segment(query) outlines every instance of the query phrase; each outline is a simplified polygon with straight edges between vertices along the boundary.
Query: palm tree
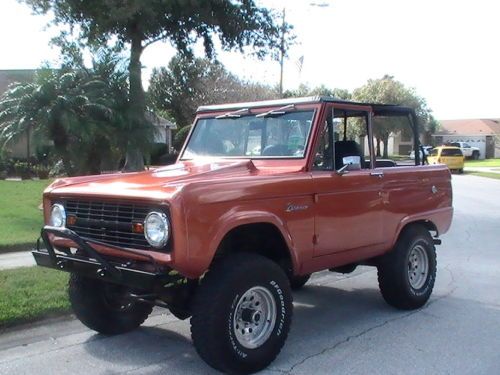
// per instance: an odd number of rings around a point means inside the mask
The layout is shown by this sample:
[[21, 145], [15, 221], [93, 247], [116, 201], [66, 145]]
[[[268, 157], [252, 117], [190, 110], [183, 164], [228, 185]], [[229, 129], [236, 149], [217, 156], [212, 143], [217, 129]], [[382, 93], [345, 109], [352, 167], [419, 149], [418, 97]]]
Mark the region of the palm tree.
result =
[[139, 133], [127, 118], [128, 98], [128, 84], [126, 71], [113, 53], [105, 51], [98, 54], [91, 70], [79, 64], [67, 65], [59, 70], [43, 69], [38, 72], [33, 83], [16, 84], [10, 87], [0, 100], [0, 145], [17, 139], [31, 130], [36, 139], [47, 139], [53, 142], [55, 152], [62, 162], [67, 175], [100, 173], [101, 162], [113, 152], [123, 155], [131, 144], [143, 149], [148, 147], [152, 138], [152, 126], [147, 123]]
[[87, 119], [92, 119], [109, 115], [111, 110], [101, 103], [93, 101], [88, 87], [92, 87], [91, 83], [85, 75], [79, 72], [66, 72], [44, 69], [38, 73], [33, 83], [16, 84], [10, 87], [0, 100], [0, 138], [5, 143], [15, 140], [32, 128], [35, 138], [43, 137], [53, 142], [55, 152], [62, 160], [67, 175], [74, 175], [75, 170], [71, 155], [71, 145], [78, 140], [78, 134], [82, 133], [81, 124]]

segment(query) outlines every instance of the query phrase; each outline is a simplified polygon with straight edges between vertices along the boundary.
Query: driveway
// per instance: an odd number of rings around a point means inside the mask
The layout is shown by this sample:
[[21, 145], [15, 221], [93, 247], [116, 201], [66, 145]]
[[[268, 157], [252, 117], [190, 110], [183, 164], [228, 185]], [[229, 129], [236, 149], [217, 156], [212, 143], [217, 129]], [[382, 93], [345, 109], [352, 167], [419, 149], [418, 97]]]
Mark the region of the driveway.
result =
[[[386, 305], [379, 294], [375, 269], [363, 267], [346, 276], [325, 272], [316, 274], [303, 290], [294, 294], [295, 306], [294, 322], [288, 341], [279, 357], [264, 374], [500, 374], [500, 198], [500, 180], [466, 176], [453, 176], [455, 209], [455, 218], [451, 231], [443, 237], [443, 245], [438, 248], [438, 275], [434, 294], [430, 302], [421, 310], [409, 312], [397, 311]], [[141, 329], [129, 334], [113, 337], [107, 337], [93, 333], [74, 320], [65, 319], [5, 332], [0, 335], [0, 374], [169, 374], [208, 374], [215, 373], [199, 359], [191, 344], [188, 321], [180, 321], [158, 309]]]

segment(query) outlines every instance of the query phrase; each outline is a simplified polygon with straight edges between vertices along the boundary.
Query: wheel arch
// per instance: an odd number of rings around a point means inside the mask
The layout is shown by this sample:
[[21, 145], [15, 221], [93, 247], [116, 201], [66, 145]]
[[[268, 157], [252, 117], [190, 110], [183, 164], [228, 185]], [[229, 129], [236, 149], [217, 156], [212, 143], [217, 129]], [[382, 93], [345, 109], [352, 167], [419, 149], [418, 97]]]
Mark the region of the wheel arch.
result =
[[265, 218], [261, 217], [256, 217], [242, 221], [234, 222], [224, 230], [218, 241], [214, 241], [216, 244], [212, 261], [231, 253], [240, 252], [247, 252], [259, 254], [274, 261], [282, 266], [291, 267], [291, 273], [297, 273], [299, 267], [299, 263], [294, 250], [293, 252], [293, 240], [283, 224], [269, 217]]
[[418, 225], [424, 227], [430, 233], [433, 238], [439, 237], [439, 231], [437, 226], [432, 220], [424, 219], [417, 219], [419, 220], [408, 221], [404, 223], [401, 223], [391, 245], [391, 249], [395, 245], [397, 241], [400, 237], [402, 233], [410, 227]]

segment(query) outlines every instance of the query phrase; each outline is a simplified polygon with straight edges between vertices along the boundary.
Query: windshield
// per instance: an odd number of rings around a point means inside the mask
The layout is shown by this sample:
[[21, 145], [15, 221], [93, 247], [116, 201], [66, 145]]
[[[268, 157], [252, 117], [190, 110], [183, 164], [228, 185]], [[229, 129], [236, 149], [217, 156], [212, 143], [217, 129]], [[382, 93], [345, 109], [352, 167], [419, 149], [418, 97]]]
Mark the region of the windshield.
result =
[[192, 159], [198, 157], [234, 157], [257, 158], [303, 158], [313, 119], [314, 114], [313, 110], [282, 113], [275, 115], [257, 117], [253, 114], [234, 118], [230, 116], [219, 118], [198, 119], [181, 159]]

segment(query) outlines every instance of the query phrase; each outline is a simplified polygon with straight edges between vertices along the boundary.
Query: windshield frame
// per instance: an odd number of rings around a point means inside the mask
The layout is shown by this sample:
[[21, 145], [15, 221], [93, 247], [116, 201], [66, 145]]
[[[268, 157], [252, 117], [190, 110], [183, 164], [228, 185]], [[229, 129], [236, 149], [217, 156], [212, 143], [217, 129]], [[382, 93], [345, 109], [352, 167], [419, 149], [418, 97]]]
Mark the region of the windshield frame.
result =
[[[296, 105], [295, 108], [287, 113], [312, 111], [311, 122], [304, 146], [304, 152], [302, 156], [256, 156], [248, 155], [226, 156], [215, 155], [213, 156], [200, 156], [191, 158], [185, 157], [185, 154], [187, 146], [191, 140], [195, 129], [201, 120], [210, 119], [215, 119], [216, 117], [228, 112], [227, 110], [208, 113], [198, 114], [179, 154], [178, 161], [188, 161], [206, 159], [216, 159], [263, 160], [304, 160], [308, 158], [310, 148], [312, 143], [311, 139], [316, 127], [316, 123], [320, 105], [316, 104], [315, 105], [308, 104], [304, 105]], [[245, 115], [240, 117], [252, 116], [254, 117], [257, 115], [281, 108], [283, 106], [277, 105], [272, 107], [252, 108], [249, 111], [249, 115]], [[234, 110], [229, 111], [234, 113]], [[221, 121], [225, 121], [223, 118]]]

